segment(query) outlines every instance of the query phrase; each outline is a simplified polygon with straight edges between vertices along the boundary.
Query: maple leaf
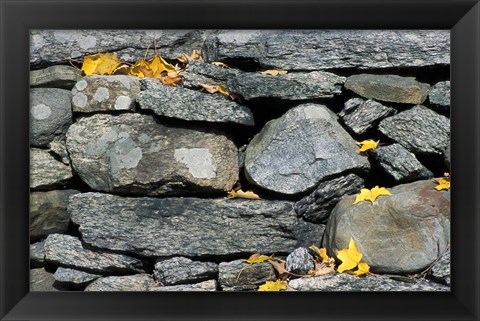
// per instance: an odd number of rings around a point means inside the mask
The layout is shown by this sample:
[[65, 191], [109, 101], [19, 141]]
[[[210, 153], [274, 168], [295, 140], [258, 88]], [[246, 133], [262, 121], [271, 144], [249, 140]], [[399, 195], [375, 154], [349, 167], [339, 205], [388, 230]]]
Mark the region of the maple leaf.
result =
[[327, 263], [325, 264], [330, 264], [334, 263], [334, 259], [333, 258], [328, 256], [327, 253], [326, 248], [318, 248], [317, 246], [313, 245], [309, 248], [311, 249], [323, 260], [321, 261]]
[[287, 74], [288, 72], [289, 71], [281, 70], [264, 70], [266, 71], [261, 71], [260, 74], [266, 75], [270, 75], [274, 76]]
[[356, 204], [362, 201], [369, 201], [373, 204], [376, 199], [380, 196], [390, 196], [394, 195], [390, 193], [387, 189], [383, 187], [376, 186], [370, 190], [363, 188], [360, 193], [356, 195], [356, 198], [353, 204]]
[[266, 281], [265, 284], [259, 286], [258, 292], [259, 291], [277, 291], [286, 290], [287, 288], [287, 282], [277, 279], [275, 282], [271, 281]]
[[375, 142], [374, 140], [365, 140], [361, 142], [356, 142], [356, 144], [361, 146], [358, 152], [364, 152], [368, 150], [373, 150], [376, 148], [380, 141], [379, 140]]
[[259, 196], [252, 191], [244, 191], [240, 190], [234, 191], [236, 190], [232, 190], [228, 192], [229, 196], [228, 194], [227, 198], [235, 198], [254, 199], [259, 200], [260, 198]]
[[263, 255], [256, 253], [249, 257], [249, 259], [243, 259], [243, 262], [249, 264], [260, 263], [273, 259], [273, 253], [271, 256]]
[[436, 181], [438, 185], [434, 188], [439, 191], [442, 190], [449, 190], [450, 188], [450, 177], [449, 173], [444, 173], [445, 177], [434, 180]]
[[86, 56], [84, 59], [81, 69], [87, 76], [92, 75], [111, 75], [120, 63], [118, 56], [114, 53], [97, 53], [97, 54]]
[[347, 270], [350, 270], [354, 268], [359, 264], [361, 259], [363, 255], [359, 252], [357, 247], [353, 239], [354, 238], [351, 238], [349, 243], [349, 247], [347, 249], [343, 249], [341, 250], [337, 253], [337, 257], [342, 261], [342, 264], [338, 267], [337, 271], [341, 273]]
[[218, 66], [225, 69], [228, 69], [229, 67], [228, 65], [222, 62], [211, 62], [211, 64]]

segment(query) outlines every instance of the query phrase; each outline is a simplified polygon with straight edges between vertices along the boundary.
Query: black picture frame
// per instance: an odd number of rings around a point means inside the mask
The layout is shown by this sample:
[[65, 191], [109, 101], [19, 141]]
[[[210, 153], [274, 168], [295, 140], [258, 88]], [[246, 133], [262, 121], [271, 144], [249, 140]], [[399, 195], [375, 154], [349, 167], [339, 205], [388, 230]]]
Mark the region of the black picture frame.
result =
[[[0, 70], [1, 76], [0, 99], [0, 320], [274, 320], [339, 320], [343, 319], [378, 320], [408, 319], [421, 320], [479, 320], [479, 301], [479, 235], [480, 95], [480, 5], [478, 0], [427, 0], [405, 1], [340, 0], [234, 1], [144, 1], [117, 1], [0, 0], [1, 45]], [[29, 29], [81, 29], [86, 28], [107, 29], [299, 29], [451, 29], [451, 67], [452, 213], [452, 292], [376, 293], [372, 292], [350, 293], [335, 292], [331, 293], [137, 293], [29, 292], [28, 212], [29, 208], [29, 97]]]

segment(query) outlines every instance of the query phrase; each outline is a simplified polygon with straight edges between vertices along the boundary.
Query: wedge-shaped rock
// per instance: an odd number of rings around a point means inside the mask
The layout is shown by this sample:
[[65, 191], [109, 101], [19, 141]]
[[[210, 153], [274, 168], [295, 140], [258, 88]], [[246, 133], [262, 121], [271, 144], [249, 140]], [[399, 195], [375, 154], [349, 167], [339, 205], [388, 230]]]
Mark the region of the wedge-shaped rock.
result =
[[268, 281], [274, 281], [276, 278], [274, 270], [271, 264], [267, 263], [258, 263], [252, 264], [244, 263], [241, 259], [229, 262], [223, 262], [219, 264], [219, 282], [223, 291], [256, 291], [260, 285]]
[[52, 188], [65, 185], [69, 179], [73, 177], [71, 166], [63, 163], [55, 158], [53, 153], [48, 150], [35, 148], [30, 148], [30, 188], [36, 190], [52, 189]]
[[123, 276], [111, 276], [97, 279], [85, 288], [85, 291], [135, 291], [139, 292], [148, 291], [153, 287], [154, 287], [155, 283], [151, 275], [145, 274], [135, 274], [137, 275]]
[[373, 204], [368, 201], [363, 201], [354, 205], [355, 195], [344, 197], [336, 206], [331, 213], [323, 240], [323, 245], [327, 250], [330, 256], [336, 256], [339, 250], [349, 247], [350, 238], [354, 239], [359, 251], [363, 254], [362, 260], [370, 265], [373, 273], [407, 274], [419, 272], [430, 266], [438, 257], [440, 253], [444, 253], [450, 242], [450, 192], [445, 190], [439, 191], [435, 190], [436, 183], [429, 180], [395, 186], [389, 190], [393, 196], [380, 196]]
[[89, 76], [85, 77], [76, 83], [72, 90], [72, 107], [74, 112], [88, 112], [118, 110], [131, 110], [134, 108], [135, 96], [140, 91], [139, 78], [134, 76], [118, 75], [113, 76]]
[[409, 104], [421, 104], [426, 100], [430, 87], [428, 84], [419, 82], [412, 77], [404, 77], [396, 75], [359, 74], [348, 77], [345, 83], [345, 88], [351, 90], [361, 96], [366, 98], [389, 102]]
[[206, 256], [238, 255], [245, 253], [272, 253], [289, 252], [299, 246], [308, 246], [320, 240], [325, 226], [305, 223], [297, 217], [293, 209], [293, 203], [285, 201], [209, 199], [189, 198], [128, 198], [98, 193], [84, 193], [70, 197], [69, 212], [73, 222], [78, 225], [83, 241], [96, 247], [154, 257], [179, 256], [187, 256], [191, 257]]
[[319, 70], [345, 68], [371, 69], [401, 67], [418, 67], [450, 64], [450, 35], [448, 31], [402, 30], [395, 31], [377, 30], [267, 30], [263, 31], [241, 30], [226, 30], [217, 32], [207, 37], [202, 52], [207, 61], [224, 61], [232, 59], [239, 59], [256, 62], [266, 68], [273, 69], [302, 70]]
[[450, 121], [447, 117], [440, 115], [424, 106], [419, 105], [390, 117], [383, 119], [380, 123], [378, 127], [381, 132], [403, 146], [408, 150], [414, 153], [427, 154], [434, 154], [443, 155], [450, 142]]
[[101, 277], [103, 275], [89, 273], [82, 271], [77, 270], [68, 268], [59, 267], [53, 275], [56, 281], [66, 286], [70, 286], [75, 288], [79, 288], [87, 286], [88, 284]]
[[125, 255], [108, 253], [101, 251], [95, 251], [85, 248], [82, 243], [78, 238], [68, 235], [56, 234], [52, 234], [47, 237], [45, 244], [45, 260], [49, 263], [57, 264], [68, 267], [100, 273], [111, 272], [130, 272], [134, 271], [139, 272], [143, 272], [143, 266], [140, 260]]
[[30, 71], [30, 87], [50, 87], [61, 88], [70, 90], [75, 84], [78, 81], [82, 78], [82, 73], [80, 69], [71, 66], [63, 65], [55, 65], [42, 69]]
[[250, 109], [235, 102], [219, 93], [213, 94], [205, 93], [180, 87], [165, 86], [160, 83], [143, 79], [143, 82], [148, 89], [139, 93], [136, 98], [140, 108], [154, 111], [157, 115], [189, 120], [226, 123], [234, 123], [246, 125], [254, 125], [254, 120]]
[[321, 181], [328, 177], [354, 170], [365, 170], [369, 168], [369, 163], [366, 157], [359, 154], [355, 142], [336, 120], [336, 116], [323, 105], [309, 104], [304, 104], [290, 110], [280, 118], [271, 121], [266, 124], [260, 133], [253, 138], [247, 148], [245, 162], [245, 173], [248, 180], [254, 184], [269, 190], [286, 194], [294, 194], [304, 192], [312, 189]]
[[[395, 113], [395, 109], [383, 105], [371, 99], [365, 101], [357, 98], [353, 98], [346, 102], [343, 111], [338, 115], [341, 117], [344, 124], [357, 135], [363, 134], [378, 123], [382, 119], [390, 115]], [[359, 100], [362, 103], [360, 103], [352, 108]]]
[[208, 280], [206, 281], [205, 281], [193, 284], [185, 284], [169, 286], [157, 286], [149, 288], [149, 291], [158, 291], [156, 292], [169, 291], [167, 292], [174, 291], [184, 292], [193, 291], [216, 291], [217, 287], [217, 281], [215, 280]]
[[436, 107], [441, 110], [448, 110], [450, 107], [450, 81], [443, 81], [445, 82], [440, 82], [436, 84], [432, 87], [432, 89], [429, 94], [429, 102]]
[[73, 168], [91, 188], [100, 191], [148, 195], [175, 194], [193, 192], [216, 192], [230, 190], [238, 178], [238, 158], [236, 145], [223, 134], [212, 130], [170, 127], [157, 123], [152, 116], [136, 114], [124, 114], [117, 116], [98, 114], [82, 118], [70, 127], [67, 133], [67, 147], [71, 157]]
[[216, 263], [208, 262], [196, 262], [184, 257], [174, 257], [174, 258], [162, 261], [158, 261], [155, 265], [154, 276], [155, 280], [164, 285], [189, 284], [216, 278], [218, 274], [218, 266]]

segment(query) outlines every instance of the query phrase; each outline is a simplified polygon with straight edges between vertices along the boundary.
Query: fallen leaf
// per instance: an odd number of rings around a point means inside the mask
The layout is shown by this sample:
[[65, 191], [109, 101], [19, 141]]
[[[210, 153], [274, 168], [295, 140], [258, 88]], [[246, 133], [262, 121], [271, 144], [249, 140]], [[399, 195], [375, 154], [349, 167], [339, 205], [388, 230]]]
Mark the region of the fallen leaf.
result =
[[269, 261], [268, 259], [268, 263], [270, 263], [278, 273], [280, 277], [281, 276], [284, 276], [290, 274], [290, 272], [285, 269], [285, 263], [282, 259], [283, 262], [278, 262], [270, 259]]
[[258, 291], [277, 291], [286, 290], [287, 288], [287, 282], [277, 279], [275, 282], [271, 281], [266, 281], [266, 283], [262, 285], [260, 285]]
[[118, 56], [114, 53], [97, 53], [97, 54], [86, 56], [84, 59], [81, 69], [87, 76], [92, 75], [111, 75], [120, 63]]
[[334, 263], [334, 259], [333, 258], [328, 256], [326, 248], [318, 248], [317, 246], [313, 245], [310, 247], [322, 260], [322, 262], [324, 262], [328, 264]]
[[438, 185], [434, 188], [439, 191], [442, 190], [449, 190], [450, 188], [450, 177], [448, 176], [446, 177], [444, 177], [437, 180], [436, 181]]
[[355, 275], [358, 276], [363, 275], [369, 273], [370, 273], [370, 267], [367, 263], [363, 262], [359, 262], [358, 264], [358, 268], [357, 270], [352, 272], [354, 276]]
[[261, 71], [260, 74], [276, 76], [279, 75], [283, 75], [288, 73], [288, 71], [284, 70], [264, 70], [266, 71]]
[[271, 256], [263, 255], [256, 253], [249, 257], [249, 259], [243, 259], [243, 262], [246, 263], [250, 264], [266, 262], [266, 261], [274, 259], [273, 258], [273, 253]]
[[161, 80], [162, 84], [168, 86], [175, 86], [183, 81], [183, 77], [179, 76], [175, 77], [171, 77], [167, 75], [167, 76], [162, 77]]
[[335, 273], [335, 266], [330, 264], [326, 264], [325, 262], [319, 263], [321, 262], [315, 262], [315, 268], [314, 270], [310, 270], [305, 277], [310, 277], [326, 275], [328, 274]]
[[338, 259], [342, 261], [342, 264], [338, 267], [337, 271], [341, 273], [347, 270], [350, 270], [354, 268], [359, 264], [361, 259], [363, 255], [359, 251], [353, 239], [354, 238], [351, 238], [349, 244], [349, 248], [340, 250], [337, 254]]
[[240, 190], [234, 191], [236, 190], [232, 190], [228, 192], [229, 196], [228, 194], [227, 198], [235, 198], [254, 199], [259, 200], [260, 198], [259, 196], [252, 191], [244, 191]]
[[218, 66], [225, 69], [229, 68], [230, 67], [226, 64], [222, 62], [211, 62], [211, 64]]
[[176, 59], [183, 63], [187, 63], [192, 60], [202, 60], [201, 52], [198, 50], [193, 50], [192, 54], [190, 55], [186, 54], [182, 54], [182, 57]]
[[390, 193], [387, 189], [383, 187], [376, 186], [370, 190], [366, 189], [361, 189], [360, 193], [356, 195], [356, 198], [353, 204], [356, 204], [362, 201], [369, 201], [373, 204], [376, 199], [380, 196], [390, 196], [394, 195]]
[[227, 97], [233, 98], [233, 97], [229, 92], [227, 88], [222, 85], [213, 85], [201, 84], [199, 85], [208, 92], [213, 94], [218, 92]]
[[361, 146], [358, 152], [364, 152], [368, 150], [373, 150], [376, 148], [380, 141], [369, 140], [365, 140], [361, 142], [356, 142], [356, 144]]

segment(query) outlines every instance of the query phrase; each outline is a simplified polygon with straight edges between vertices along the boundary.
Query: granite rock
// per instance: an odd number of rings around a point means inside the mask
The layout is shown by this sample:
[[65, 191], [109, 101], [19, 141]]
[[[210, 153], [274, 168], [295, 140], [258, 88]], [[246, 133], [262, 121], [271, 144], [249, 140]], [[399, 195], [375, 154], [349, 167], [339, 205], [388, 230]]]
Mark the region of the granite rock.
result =
[[216, 278], [218, 274], [218, 266], [216, 263], [208, 262], [196, 262], [184, 257], [176, 257], [162, 261], [157, 261], [155, 265], [154, 276], [155, 280], [163, 285], [171, 285], [195, 283], [202, 281]]
[[451, 271], [450, 273], [451, 267], [450, 269], [451, 263], [451, 253], [450, 249], [444, 253], [440, 258], [433, 266], [431, 270], [431, 277], [435, 280], [439, 282], [443, 283], [449, 286], [451, 285]]
[[216, 291], [217, 289], [217, 281], [212, 279], [213, 280], [209, 280], [193, 284], [184, 284], [168, 286], [157, 286], [149, 288], [149, 291], [155, 291], [159, 292], [168, 291], [168, 292], [173, 291], [183, 292], [196, 291]]
[[353, 132], [358, 135], [364, 134], [365, 133], [374, 126], [382, 119], [395, 113], [395, 109], [385, 106], [374, 100], [370, 99], [353, 108], [351, 107], [359, 100], [356, 98], [352, 98], [353, 102], [348, 101], [345, 103], [346, 107], [342, 110], [341, 117], [344, 124]]
[[307, 274], [309, 270], [314, 270], [315, 264], [313, 258], [309, 253], [308, 248], [301, 247], [296, 249], [291, 253], [287, 256], [285, 266], [286, 270], [292, 273], [299, 275], [303, 275]]
[[53, 274], [49, 273], [43, 268], [36, 268], [30, 270], [30, 291], [38, 291], [45, 292], [56, 291], [60, 290], [54, 285], [55, 281]]
[[258, 263], [252, 264], [244, 263], [241, 259], [229, 262], [223, 262], [219, 264], [219, 276], [218, 281], [223, 291], [253, 291], [257, 290], [259, 286], [267, 281], [274, 281], [276, 278], [274, 270], [271, 264], [267, 263]]
[[67, 286], [75, 288], [82, 288], [86, 286], [98, 278], [102, 277], [102, 275], [89, 273], [82, 271], [72, 269], [68, 268], [59, 267], [53, 275], [56, 281], [61, 284]]
[[431, 90], [428, 97], [429, 99], [430, 104], [440, 109], [441, 110], [448, 110], [450, 107], [450, 81], [442, 81], [444, 82], [439, 82], [434, 85]]
[[30, 245], [30, 266], [31, 268], [35, 268], [44, 267], [45, 263], [45, 248], [44, 250], [45, 241], [40, 241], [42, 242], [38, 242], [31, 244]]
[[154, 288], [155, 283], [151, 275], [145, 274], [135, 274], [137, 275], [121, 276], [111, 276], [107, 277], [99, 278], [94, 281], [85, 288], [85, 291], [89, 292], [96, 291], [133, 291], [137, 292], [142, 291], [149, 291], [153, 286]]
[[30, 148], [30, 188], [34, 190], [41, 190], [50, 189], [65, 185], [69, 179], [73, 178], [73, 175], [71, 167], [57, 160], [49, 150], [34, 148]]
[[35, 70], [30, 71], [30, 87], [48, 87], [61, 88], [71, 90], [74, 85], [78, 81], [82, 78], [82, 73], [80, 69], [71, 66], [63, 65], [55, 65], [43, 69]]

